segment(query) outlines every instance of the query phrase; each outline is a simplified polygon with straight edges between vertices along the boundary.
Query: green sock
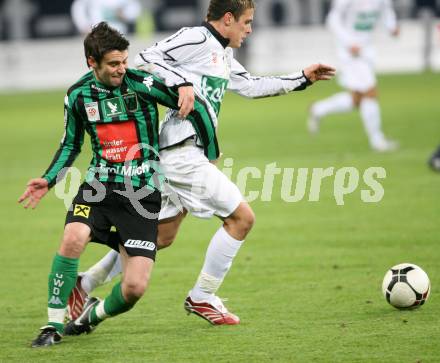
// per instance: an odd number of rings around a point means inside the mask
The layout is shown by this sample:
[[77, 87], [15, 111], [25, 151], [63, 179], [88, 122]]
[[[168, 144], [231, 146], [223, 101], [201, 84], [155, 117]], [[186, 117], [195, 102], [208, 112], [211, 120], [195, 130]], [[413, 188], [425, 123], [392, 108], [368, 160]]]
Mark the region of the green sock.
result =
[[78, 267], [78, 259], [61, 256], [56, 254], [53, 260], [51, 272], [49, 275], [48, 284], [48, 325], [54, 326], [61, 335], [64, 330], [64, 321], [65, 313], [69, 296], [76, 283]]
[[110, 295], [106, 297], [104, 301], [101, 302], [94, 307], [91, 312], [90, 319], [91, 324], [95, 325], [110, 316], [115, 316], [123, 313], [131, 309], [135, 304], [126, 302], [122, 294], [121, 285], [121, 281], [114, 286]]

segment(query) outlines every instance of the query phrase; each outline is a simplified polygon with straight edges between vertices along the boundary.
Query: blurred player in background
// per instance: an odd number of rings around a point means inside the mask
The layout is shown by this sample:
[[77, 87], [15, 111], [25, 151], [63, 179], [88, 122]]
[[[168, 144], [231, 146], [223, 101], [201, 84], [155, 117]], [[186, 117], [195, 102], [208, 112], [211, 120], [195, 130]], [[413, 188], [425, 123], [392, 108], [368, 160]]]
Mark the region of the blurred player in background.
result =
[[398, 146], [396, 142], [386, 139], [381, 127], [381, 114], [377, 96], [378, 94], [374, 69], [374, 50], [372, 42], [373, 31], [380, 18], [392, 35], [397, 36], [399, 31], [395, 13], [392, 7], [391, 0], [334, 0], [326, 22], [336, 38], [337, 51], [340, 61], [339, 82], [341, 86], [347, 90], [315, 103], [311, 107], [308, 122], [308, 128], [311, 133], [317, 133], [322, 119], [330, 114], [349, 112], [358, 107], [371, 148], [376, 151], [383, 152], [395, 150]]
[[438, 146], [437, 150], [432, 154], [428, 161], [429, 166], [435, 171], [436, 171], [440, 172], [440, 146]]
[[[429, 166], [435, 171], [436, 171], [440, 172], [440, 144], [435, 151], [431, 156], [428, 161]], [[440, 24], [438, 24], [437, 27], [437, 38], [439, 42], [440, 40]]]
[[[239, 318], [230, 312], [216, 294], [254, 222], [254, 213], [237, 188], [224, 174], [201, 153], [199, 140], [192, 125], [186, 120], [182, 120], [174, 110], [168, 110], [160, 132], [160, 155], [162, 167], [172, 192], [178, 195], [183, 210], [164, 193], [160, 215], [158, 247], [163, 248], [171, 245], [177, 234], [180, 225], [188, 211], [198, 218], [209, 218], [216, 216], [224, 222], [214, 235], [209, 244], [202, 269], [195, 284], [185, 299], [184, 306], [188, 313], [194, 313], [216, 325], [233, 325], [239, 323]], [[218, 115], [226, 89], [249, 98], [257, 98], [281, 95], [304, 89], [315, 81], [330, 79], [334, 74], [334, 68], [318, 64], [312, 65], [299, 72], [284, 76], [264, 77], [253, 77], [234, 59], [232, 48], [239, 48], [246, 37], [251, 34], [254, 11], [254, 0], [211, 0], [206, 21], [199, 27], [183, 28], [173, 35], [142, 52], [136, 58], [135, 63], [140, 67], [158, 75], [168, 85], [185, 82], [192, 83], [197, 94], [203, 94]], [[81, 310], [81, 303], [85, 298], [84, 290], [89, 292], [121, 271], [116, 253], [111, 252], [82, 276], [71, 299], [70, 309], [73, 314]], [[182, 89], [181, 98], [182, 107], [192, 106], [194, 96], [192, 88]], [[267, 122], [272, 122], [269, 111]], [[120, 239], [116, 232], [115, 238]]]
[[[83, 42], [88, 66], [92, 69], [69, 89], [64, 101], [65, 131], [58, 151], [43, 177], [30, 180], [19, 202], [27, 201], [24, 208], [35, 208], [39, 202], [62, 177], [80, 153], [86, 131], [90, 135], [93, 155], [86, 177], [72, 203], [72, 207], [67, 213], [63, 237], [58, 251], [54, 257], [48, 283], [48, 324], [42, 327], [40, 333], [32, 343], [32, 347], [50, 346], [60, 342], [63, 334], [76, 335], [89, 332], [104, 319], [121, 314], [131, 309], [142, 296], [146, 290], [155, 260], [158, 218], [161, 205], [160, 185], [157, 180], [157, 169], [152, 166], [158, 164], [158, 122], [157, 103], [170, 107], [177, 107], [178, 98], [176, 88], [168, 89], [160, 79], [144, 71], [127, 69], [129, 42], [118, 32], [103, 22], [93, 28]], [[124, 268], [122, 281], [117, 283], [105, 300], [90, 299], [81, 316], [67, 325], [64, 332], [64, 320], [68, 298], [76, 283], [79, 258], [91, 238], [99, 238], [102, 242], [119, 251]], [[197, 101], [193, 112], [186, 116], [194, 122], [201, 135], [206, 154], [212, 161], [219, 156], [214, 126], [216, 115], [210, 112], [206, 104]], [[118, 228], [122, 241], [116, 245], [109, 243], [108, 237], [112, 226]]]
[[81, 34], [86, 34], [91, 30], [92, 26], [102, 21], [106, 21], [111, 26], [124, 34], [127, 34], [130, 26], [133, 25], [141, 13], [141, 5], [138, 0], [74, 0], [71, 9], [71, 16], [76, 27]]

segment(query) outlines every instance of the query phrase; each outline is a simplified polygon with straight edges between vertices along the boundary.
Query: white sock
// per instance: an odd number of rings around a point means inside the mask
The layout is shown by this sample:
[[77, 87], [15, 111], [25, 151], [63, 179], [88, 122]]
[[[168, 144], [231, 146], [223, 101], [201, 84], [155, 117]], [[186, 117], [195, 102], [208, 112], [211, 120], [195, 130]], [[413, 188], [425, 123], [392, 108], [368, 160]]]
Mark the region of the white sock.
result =
[[[115, 276], [119, 275], [122, 271], [122, 265], [121, 258], [119, 253], [117, 253], [117, 257], [116, 260], [115, 260], [112, 268], [108, 274], [106, 280], [105, 278], [104, 283], [107, 283], [111, 281]], [[113, 250], [111, 250], [114, 252], [117, 252]]]
[[95, 311], [96, 315], [100, 320], [104, 320], [110, 316], [105, 312], [105, 307], [104, 309], [105, 304], [105, 300], [101, 300], [97, 305]]
[[48, 321], [53, 323], [64, 324], [65, 322], [66, 308], [59, 309], [49, 308], [48, 306]]
[[103, 258], [85, 272], [82, 276], [81, 285], [84, 290], [89, 294], [97, 287], [111, 280], [111, 278], [115, 276], [121, 272], [121, 267], [119, 253], [113, 250], [112, 250], [103, 257]]
[[313, 115], [319, 119], [330, 114], [337, 113], [341, 113], [348, 112], [353, 110], [353, 100], [351, 94], [348, 92], [341, 92], [323, 100], [317, 102], [313, 104], [311, 111]]
[[219, 229], [212, 238], [206, 253], [205, 260], [203, 267], [197, 281], [190, 294], [191, 298], [196, 301], [204, 301], [209, 300], [218, 289], [231, 266], [233, 260], [244, 241], [239, 241], [230, 236], [222, 226]]
[[381, 129], [381, 119], [380, 108], [377, 100], [373, 98], [363, 98], [360, 104], [360, 110], [362, 121], [370, 143], [373, 146], [383, 142], [385, 138], [383, 133]]

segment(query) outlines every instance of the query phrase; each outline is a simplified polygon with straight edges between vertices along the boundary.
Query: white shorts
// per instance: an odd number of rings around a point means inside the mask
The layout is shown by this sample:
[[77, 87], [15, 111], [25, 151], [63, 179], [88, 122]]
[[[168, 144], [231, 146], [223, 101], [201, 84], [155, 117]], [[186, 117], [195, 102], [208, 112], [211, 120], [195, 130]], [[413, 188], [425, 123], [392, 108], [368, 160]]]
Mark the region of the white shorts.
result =
[[339, 83], [342, 87], [352, 91], [365, 92], [376, 86], [376, 78], [374, 68], [374, 50], [370, 47], [364, 47], [362, 51], [361, 55], [357, 57], [353, 57], [346, 49], [340, 49], [338, 53], [340, 60]]
[[167, 180], [164, 190], [162, 192], [162, 207], [160, 213], [159, 220], [174, 217], [185, 209], [194, 216], [201, 218], [210, 218], [214, 215], [221, 217], [229, 217], [233, 212], [244, 199], [237, 186], [206, 158], [201, 148], [195, 146], [193, 142], [187, 142], [182, 146], [160, 151], [160, 161], [163, 172]]
[[340, 85], [345, 88], [352, 91], [365, 92], [376, 86], [376, 79], [373, 67], [367, 60], [360, 58], [352, 58], [354, 59], [344, 61], [344, 62], [341, 66], [339, 81]]

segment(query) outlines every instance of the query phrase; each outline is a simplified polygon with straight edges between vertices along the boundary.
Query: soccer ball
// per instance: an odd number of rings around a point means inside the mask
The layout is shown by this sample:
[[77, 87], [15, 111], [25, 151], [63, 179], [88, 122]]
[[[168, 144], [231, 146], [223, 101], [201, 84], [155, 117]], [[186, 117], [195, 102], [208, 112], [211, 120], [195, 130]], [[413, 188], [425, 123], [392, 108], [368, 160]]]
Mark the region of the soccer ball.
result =
[[428, 298], [430, 293], [430, 281], [426, 273], [421, 268], [416, 265], [408, 263], [403, 263], [395, 266], [388, 270], [383, 280], [382, 289], [384, 296], [389, 304], [397, 308], [415, 308], [421, 305], [423, 305]]

